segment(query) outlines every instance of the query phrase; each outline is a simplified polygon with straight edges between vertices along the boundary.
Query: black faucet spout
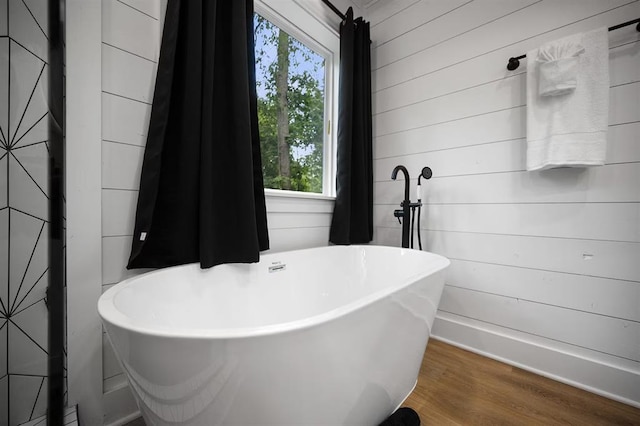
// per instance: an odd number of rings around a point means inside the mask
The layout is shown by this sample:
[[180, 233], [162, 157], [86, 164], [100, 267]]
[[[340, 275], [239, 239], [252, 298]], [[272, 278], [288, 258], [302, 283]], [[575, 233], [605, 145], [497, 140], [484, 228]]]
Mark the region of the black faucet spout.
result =
[[405, 166], [401, 165], [397, 165], [393, 170], [391, 176], [391, 180], [396, 180], [398, 172], [402, 171], [405, 181], [404, 195], [404, 199], [401, 205], [402, 209], [402, 247], [405, 248], [409, 248], [409, 239], [410, 211], [410, 202], [409, 195], [410, 179], [409, 174]]
[[409, 200], [409, 195], [410, 179], [408, 171], [405, 166], [401, 165], [398, 165], [393, 169], [391, 177], [392, 180], [396, 180], [398, 172], [398, 171], [402, 171], [405, 181], [404, 196], [404, 200]]

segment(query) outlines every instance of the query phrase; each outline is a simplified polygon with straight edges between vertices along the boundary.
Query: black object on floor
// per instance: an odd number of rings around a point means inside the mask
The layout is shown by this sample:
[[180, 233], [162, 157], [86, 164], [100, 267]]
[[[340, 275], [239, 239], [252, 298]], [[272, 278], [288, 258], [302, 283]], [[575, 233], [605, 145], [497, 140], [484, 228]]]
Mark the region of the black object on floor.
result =
[[411, 408], [404, 407], [397, 410], [388, 418], [378, 426], [420, 426], [420, 419], [418, 414]]

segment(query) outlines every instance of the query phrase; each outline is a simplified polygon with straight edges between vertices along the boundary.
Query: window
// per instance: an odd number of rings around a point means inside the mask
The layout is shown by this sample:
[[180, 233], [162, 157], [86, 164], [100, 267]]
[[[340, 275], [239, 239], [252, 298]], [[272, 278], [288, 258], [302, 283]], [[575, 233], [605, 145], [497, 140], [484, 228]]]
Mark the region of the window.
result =
[[330, 145], [331, 137], [329, 125], [331, 116], [330, 100], [332, 96], [327, 88], [331, 86], [329, 65], [332, 57], [319, 46], [309, 39], [302, 42], [298, 31], [297, 38], [291, 35], [295, 28], [287, 28], [286, 21], [276, 19], [269, 14], [271, 19], [266, 18], [263, 13], [256, 13], [254, 17], [257, 89], [258, 99], [258, 115], [260, 131], [264, 188], [330, 195], [334, 192], [329, 183], [334, 181], [328, 166], [332, 163]]

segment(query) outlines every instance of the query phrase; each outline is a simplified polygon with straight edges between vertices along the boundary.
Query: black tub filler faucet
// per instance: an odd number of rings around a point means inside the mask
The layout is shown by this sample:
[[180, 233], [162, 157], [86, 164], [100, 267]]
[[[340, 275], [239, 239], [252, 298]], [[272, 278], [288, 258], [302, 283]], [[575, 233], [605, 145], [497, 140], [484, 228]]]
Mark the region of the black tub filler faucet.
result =
[[402, 165], [397, 165], [392, 172], [391, 179], [396, 181], [398, 171], [402, 171], [405, 181], [404, 194], [404, 198], [401, 204], [402, 209], [398, 209], [394, 210], [394, 215], [402, 225], [402, 248], [414, 248], [413, 232], [415, 221], [415, 211], [418, 210], [417, 228], [419, 249], [422, 250], [422, 244], [420, 230], [420, 217], [422, 204], [421, 197], [421, 193], [420, 178], [430, 179], [432, 175], [432, 170], [428, 167], [423, 167], [417, 183], [417, 202], [413, 204], [410, 200], [409, 195], [410, 178], [406, 167]]
[[402, 210], [394, 210], [394, 215], [400, 222], [400, 218], [402, 218], [402, 248], [409, 248], [409, 227], [410, 223], [409, 221], [410, 215], [409, 211], [410, 207], [409, 191], [410, 179], [409, 174], [405, 166], [399, 165], [393, 169], [391, 176], [391, 180], [396, 180], [398, 171], [403, 171], [405, 182], [404, 195], [404, 199], [401, 204]]

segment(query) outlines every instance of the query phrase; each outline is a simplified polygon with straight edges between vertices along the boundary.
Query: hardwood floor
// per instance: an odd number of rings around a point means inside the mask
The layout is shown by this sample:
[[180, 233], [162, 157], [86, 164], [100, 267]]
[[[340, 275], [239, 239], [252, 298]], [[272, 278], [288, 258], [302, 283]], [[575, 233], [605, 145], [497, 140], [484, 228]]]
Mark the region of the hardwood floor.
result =
[[640, 425], [640, 410], [523, 370], [464, 350], [431, 338], [428, 345], [416, 388], [403, 405], [413, 408], [419, 413], [422, 425], [567, 425]]
[[138, 418], [122, 426], [146, 426], [146, 424], [142, 418]]

